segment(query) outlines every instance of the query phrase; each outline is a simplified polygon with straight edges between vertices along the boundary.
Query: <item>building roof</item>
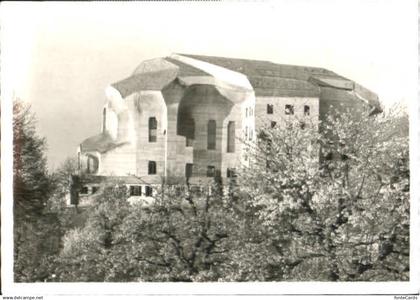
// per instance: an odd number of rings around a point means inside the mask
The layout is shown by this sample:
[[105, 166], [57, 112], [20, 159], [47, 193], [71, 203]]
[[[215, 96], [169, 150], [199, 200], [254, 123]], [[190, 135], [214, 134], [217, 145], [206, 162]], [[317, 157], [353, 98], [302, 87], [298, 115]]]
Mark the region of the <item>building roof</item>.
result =
[[230, 69], [244, 74], [249, 77], [250, 76], [276, 77], [293, 79], [306, 81], [312, 76], [317, 76], [319, 75], [332, 77], [347, 80], [347, 79], [331, 71], [322, 68], [303, 66], [277, 64], [272, 62], [259, 60], [255, 60], [231, 58], [199, 55], [181, 54], [181, 55], [204, 61]]
[[96, 151], [102, 153], [117, 147], [123, 144], [124, 143], [119, 143], [115, 142], [109, 134], [110, 133], [100, 133], [100, 134], [90, 137], [83, 141], [80, 145], [80, 149], [83, 152], [94, 152]]
[[167, 70], [155, 71], [151, 72], [135, 74], [127, 78], [111, 85], [118, 90], [123, 98], [128, 96], [136, 92], [143, 90], [160, 90], [162, 89], [176, 78], [178, 73], [177, 69], [171, 70]]
[[[256, 96], [299, 97], [319, 97], [322, 88], [335, 88], [346, 92], [353, 91], [361, 97], [353, 97], [355, 101], [366, 101], [374, 107], [381, 107], [377, 95], [353, 81], [324, 68], [279, 64], [267, 61], [185, 54], [173, 54], [172, 56], [144, 61], [137, 67], [131, 76], [112, 85], [116, 89], [125, 97], [135, 92], [143, 90], [161, 90], [167, 85], [178, 78], [182, 82], [189, 85], [206, 83], [221, 86], [225, 83], [231, 86], [235, 81], [239, 83], [235, 88], [247, 90], [246, 83], [239, 77], [244, 75], [253, 89]], [[234, 80], [229, 82], [230, 78], [237, 76]]]

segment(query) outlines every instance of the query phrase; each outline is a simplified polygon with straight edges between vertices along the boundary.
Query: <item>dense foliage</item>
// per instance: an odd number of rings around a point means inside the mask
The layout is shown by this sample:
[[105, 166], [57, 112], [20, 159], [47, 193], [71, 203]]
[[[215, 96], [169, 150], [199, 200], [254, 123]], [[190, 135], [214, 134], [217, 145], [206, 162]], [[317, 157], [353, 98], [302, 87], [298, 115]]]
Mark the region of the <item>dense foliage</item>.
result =
[[[66, 207], [64, 202], [69, 174], [75, 173], [75, 160], [67, 160], [53, 176], [54, 192], [49, 195], [43, 212], [55, 216], [61, 237], [59, 253], [49, 256], [42, 278], [51, 281], [297, 281], [356, 281], [409, 280], [409, 179], [408, 118], [405, 114], [382, 113], [371, 117], [367, 112], [352, 112], [329, 118], [323, 123], [302, 127], [302, 120], [294, 119], [285, 120], [285, 125], [261, 130], [255, 143], [248, 143], [247, 163], [227, 185], [220, 184], [220, 180], [200, 187], [161, 185], [152, 204], [128, 202], [128, 189], [122, 182], [105, 183], [92, 198], [92, 206], [85, 210]], [[28, 265], [34, 274], [39, 272], [35, 265]], [[27, 281], [39, 280], [39, 276], [21, 279]], [[82, 222], [74, 222], [81, 215]]]
[[40, 281], [48, 277], [47, 270], [49, 255], [57, 254], [59, 238], [55, 233], [56, 216], [45, 210], [46, 204], [51, 194], [53, 187], [52, 181], [47, 171], [45, 153], [46, 141], [37, 136], [35, 128], [35, 119], [28, 105], [16, 100], [13, 106], [13, 143], [14, 147], [13, 160], [13, 167], [14, 175], [13, 179], [14, 209], [14, 275], [15, 281]]
[[385, 113], [370, 117], [366, 111], [341, 114], [337, 120], [332, 113], [319, 130], [316, 124], [302, 130], [300, 120], [291, 120], [287, 130], [277, 129], [261, 132], [258, 144], [250, 145], [253, 161], [250, 169], [243, 172], [241, 186], [269, 235], [269, 243], [275, 254], [283, 259], [281, 266], [282, 280], [328, 280], [332, 281], [373, 280], [409, 280], [409, 180], [408, 117]]

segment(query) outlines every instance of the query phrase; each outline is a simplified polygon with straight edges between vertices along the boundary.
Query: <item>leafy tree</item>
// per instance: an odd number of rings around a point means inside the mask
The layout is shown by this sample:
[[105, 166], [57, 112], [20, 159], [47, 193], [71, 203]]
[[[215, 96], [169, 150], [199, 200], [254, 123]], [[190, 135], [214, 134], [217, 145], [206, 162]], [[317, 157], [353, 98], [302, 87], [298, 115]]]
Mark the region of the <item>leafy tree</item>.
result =
[[181, 186], [162, 186], [155, 197], [153, 205], [145, 206], [141, 203], [130, 204], [127, 200], [127, 191], [124, 185], [106, 185], [97, 197], [92, 212], [85, 227], [69, 232], [64, 241], [64, 248], [59, 257], [56, 270], [57, 280], [70, 281], [215, 281], [232, 272], [233, 266], [228, 264], [230, 251], [237, 238], [239, 220], [238, 215], [234, 213], [232, 205], [217, 185], [211, 187], [212, 191], [209, 195], [206, 189], [199, 191]]
[[54, 188], [52, 193], [47, 202], [46, 210], [56, 214], [59, 221], [58, 225], [62, 232], [62, 236], [71, 228], [82, 226], [86, 220], [88, 213], [89, 207], [82, 208], [76, 207], [68, 206], [70, 196], [71, 176], [72, 175], [78, 174], [78, 167], [77, 158], [68, 156], [52, 174], [51, 176]]
[[31, 112], [29, 106], [18, 100], [13, 103], [13, 160], [14, 182], [14, 209], [15, 217], [22, 219], [32, 219], [34, 215], [38, 215], [42, 214], [48, 194], [51, 189], [50, 181], [47, 170], [45, 153], [46, 147], [46, 143], [45, 139], [38, 137], [36, 133], [35, 122], [35, 117]]
[[266, 129], [261, 132], [257, 143], [250, 146], [252, 161], [250, 168], [245, 168], [241, 177], [241, 186], [248, 196], [247, 200], [255, 209], [258, 216], [265, 226], [265, 232], [270, 236], [269, 245], [280, 258], [277, 268], [282, 280], [408, 280], [408, 260], [409, 204], [408, 137], [404, 128], [408, 128], [408, 117], [397, 117], [387, 113], [371, 116], [366, 112], [348, 112], [343, 114], [331, 114], [319, 131], [316, 125], [302, 129], [300, 120], [291, 120], [286, 129]]
[[45, 206], [52, 188], [51, 181], [47, 171], [45, 153], [46, 141], [36, 135], [35, 118], [28, 105], [16, 100], [13, 105], [13, 140], [14, 150], [13, 154], [14, 206], [14, 271], [15, 281], [42, 281], [46, 275], [46, 265], [47, 257], [56, 246], [59, 241], [53, 233], [55, 227], [50, 225], [56, 222], [55, 215], [45, 212]]

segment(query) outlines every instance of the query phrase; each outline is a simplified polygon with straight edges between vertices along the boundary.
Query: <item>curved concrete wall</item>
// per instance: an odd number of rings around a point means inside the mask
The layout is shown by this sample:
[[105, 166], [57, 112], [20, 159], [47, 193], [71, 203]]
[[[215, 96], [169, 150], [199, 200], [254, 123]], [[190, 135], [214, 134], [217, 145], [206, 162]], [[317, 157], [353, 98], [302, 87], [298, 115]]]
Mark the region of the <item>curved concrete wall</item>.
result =
[[[135, 174], [145, 180], [149, 180], [156, 179], [157, 176], [166, 176], [166, 146], [168, 126], [166, 104], [160, 91], [142, 91], [126, 98], [126, 101], [133, 106], [132, 111], [135, 112], [134, 126], [136, 130], [136, 143], [135, 147], [136, 151], [136, 170]], [[156, 118], [157, 123], [156, 136], [156, 142], [149, 142], [149, 118]], [[148, 166], [150, 160], [156, 162], [156, 175], [148, 175]]]

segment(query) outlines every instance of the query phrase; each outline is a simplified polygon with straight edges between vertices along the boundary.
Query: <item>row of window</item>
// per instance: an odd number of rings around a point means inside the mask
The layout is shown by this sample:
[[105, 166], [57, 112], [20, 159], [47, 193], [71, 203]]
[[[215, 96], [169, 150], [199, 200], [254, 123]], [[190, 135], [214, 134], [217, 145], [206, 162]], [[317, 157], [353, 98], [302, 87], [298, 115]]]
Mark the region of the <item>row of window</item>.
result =
[[[216, 175], [216, 170], [214, 166], [207, 166], [207, 177], [215, 177]], [[227, 168], [226, 171], [226, 177], [231, 178], [236, 176], [235, 169], [233, 168]]]
[[[299, 125], [301, 129], [305, 129], [307, 126], [305, 122], [301, 121], [300, 120]], [[271, 128], [275, 128], [277, 124], [277, 122], [273, 121], [271, 121]], [[292, 125], [293, 124], [289, 123], [286, 128], [288, 129], [292, 129]]]
[[[216, 120], [209, 120], [207, 128], [207, 150], [216, 150]], [[235, 122], [231, 120], [228, 124], [227, 133], [227, 152], [231, 153], [235, 152]], [[157, 121], [155, 117], [150, 117], [148, 122], [149, 136], [149, 142], [157, 142]], [[294, 115], [294, 105], [285, 104], [285, 115]], [[192, 142], [194, 138], [194, 124], [192, 124], [192, 134], [189, 135], [186, 140], [186, 146], [192, 146]], [[253, 136], [253, 132], [251, 128], [248, 136], [248, 126], [245, 129], [245, 139], [249, 139], [252, 140]], [[271, 104], [267, 104], [267, 114], [274, 114], [274, 106]], [[304, 115], [310, 115], [310, 108], [307, 104], [304, 107]], [[252, 116], [253, 112], [252, 108], [249, 108], [249, 114]], [[106, 114], [104, 108], [104, 125], [105, 123], [105, 118]], [[275, 122], [272, 122], [272, 127], [275, 127]], [[246, 115], [248, 115], [248, 108], [246, 108]]]
[[[207, 126], [207, 149], [210, 150], [215, 150], [216, 148], [216, 133], [217, 125], [215, 120], [209, 120]], [[228, 122], [227, 131], [227, 152], [231, 153], [235, 152], [235, 123], [234, 121], [230, 121]], [[192, 145], [191, 137], [195, 136], [192, 133], [191, 135], [187, 137], [186, 146], [192, 146]], [[191, 125], [193, 124], [192, 122]]]
[[[189, 163], [187, 163], [185, 167], [185, 176], [188, 178], [192, 177], [193, 168], [193, 164]], [[206, 176], [209, 177], [215, 177], [216, 175], [216, 170], [215, 166], [210, 165], [208, 166], [207, 167], [207, 171]], [[235, 169], [231, 168], [227, 168], [227, 172], [226, 175], [228, 178], [237, 176], [235, 174]]]
[[[284, 110], [285, 108], [284, 113], [287, 115], [294, 115], [294, 105], [286, 104]], [[267, 104], [267, 114], [273, 114], [274, 112], [274, 105], [272, 104]], [[310, 114], [310, 106], [306, 105], [304, 105], [304, 114], [305, 116], [309, 116]]]
[[[216, 150], [216, 131], [217, 125], [215, 120], [209, 120], [207, 127], [207, 150]], [[227, 152], [231, 153], [235, 152], [235, 121], [229, 121], [227, 128]], [[149, 117], [149, 142], [157, 142], [157, 121], [155, 117]], [[193, 145], [194, 133], [195, 125], [193, 119], [188, 122], [190, 123], [188, 127], [191, 131], [188, 135], [186, 139], [186, 146], [188, 147]], [[148, 174], [154, 174], [153, 172]]]
[[[138, 185], [131, 185], [130, 188], [129, 192], [130, 196], [142, 196], [142, 186]], [[150, 186], [145, 186], [144, 196], [152, 196], [153, 192], [153, 188]]]
[[[148, 174], [151, 175], [156, 174], [156, 162], [154, 161], [149, 161], [148, 166]], [[185, 176], [188, 178], [192, 176], [193, 170], [193, 164], [189, 163], [187, 163], [185, 167]], [[216, 176], [215, 166], [208, 166], [207, 169], [207, 177], [212, 177]], [[229, 168], [227, 172], [227, 177], [231, 177], [229, 171], [230, 173]]]
[[247, 139], [252, 140], [253, 138], [253, 129], [251, 128], [250, 127], [248, 131], [248, 126], [246, 126], [245, 129], [245, 140], [249, 140]]
[[[80, 191], [80, 194], [86, 195], [89, 194], [89, 187], [87, 186], [83, 186]], [[96, 193], [98, 191], [99, 187], [97, 186], [92, 186], [91, 193], [92, 194]]]
[[254, 111], [252, 107], [248, 108], [248, 106], [245, 111], [245, 115], [246, 117], [251, 116], [255, 115], [254, 114]]

